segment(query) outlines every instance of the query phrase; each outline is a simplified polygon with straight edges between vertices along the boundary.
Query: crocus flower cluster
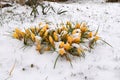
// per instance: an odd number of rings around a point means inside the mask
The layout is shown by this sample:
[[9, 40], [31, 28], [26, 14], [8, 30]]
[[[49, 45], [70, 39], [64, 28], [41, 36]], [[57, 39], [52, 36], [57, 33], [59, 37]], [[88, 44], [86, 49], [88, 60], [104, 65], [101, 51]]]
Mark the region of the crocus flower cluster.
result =
[[[32, 27], [22, 30], [18, 28], [15, 28], [14, 32], [13, 30], [13, 38], [23, 41], [24, 45], [29, 46], [29, 45], [32, 46], [32, 45], [36, 46], [36, 50], [40, 53], [44, 53], [44, 51], [55, 51], [57, 52], [59, 57], [64, 57], [69, 61], [71, 62], [70, 55], [74, 56], [83, 57], [85, 56], [85, 51], [88, 51], [89, 49], [93, 49], [94, 46], [99, 39], [100, 41], [100, 37], [97, 35], [98, 31], [97, 29], [95, 32], [91, 31], [85, 22], [73, 24], [69, 21], [64, 24], [60, 25], [55, 29], [51, 29], [48, 24], [44, 24], [40, 23], [39, 26], [35, 27]], [[55, 63], [55, 65], [58, 58], [58, 56], [55, 62]]]

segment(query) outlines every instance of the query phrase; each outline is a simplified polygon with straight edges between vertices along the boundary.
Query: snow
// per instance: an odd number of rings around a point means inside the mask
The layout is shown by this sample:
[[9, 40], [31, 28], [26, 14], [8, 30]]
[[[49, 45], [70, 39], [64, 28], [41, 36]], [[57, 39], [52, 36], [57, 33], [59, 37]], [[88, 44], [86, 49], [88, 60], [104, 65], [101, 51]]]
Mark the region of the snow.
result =
[[[50, 3], [56, 11], [60, 8], [60, 9], [67, 10], [67, 12], [63, 14], [59, 15], [51, 11], [46, 15], [42, 15], [41, 11], [41, 7], [38, 7], [39, 14], [35, 20], [34, 19], [34, 18], [29, 15], [31, 10], [32, 9], [27, 6], [21, 6], [17, 4], [16, 3], [13, 7], [3, 8], [2, 11], [2, 16], [0, 16], [1, 20], [0, 27], [0, 80], [120, 80], [120, 32], [119, 28], [120, 24], [120, 4], [118, 3], [106, 3], [105, 4], [103, 0], [74, 0], [64, 3]], [[89, 25], [90, 29], [95, 30], [96, 30], [98, 26], [100, 27], [99, 34], [101, 37], [113, 46], [113, 48], [110, 47], [102, 43], [99, 43], [94, 50], [93, 49], [90, 53], [88, 52], [86, 53], [86, 57], [84, 58], [72, 57], [72, 59], [73, 69], [70, 65], [69, 62], [64, 59], [59, 59], [58, 61], [55, 69], [53, 69], [54, 62], [56, 57], [57, 57], [57, 53], [55, 52], [45, 52], [44, 54], [40, 54], [35, 50], [35, 46], [25, 48], [25, 49], [20, 47], [24, 47], [23, 46], [22, 42], [12, 38], [9, 32], [11, 32], [17, 27], [22, 28], [20, 29], [26, 28], [32, 26], [36, 26], [41, 22], [45, 21], [47, 22], [51, 22], [55, 24], [63, 22], [64, 23], [69, 20], [73, 22], [81, 22], [85, 21]], [[9, 76], [9, 73], [11, 69], [15, 63], [15, 67], [13, 71], [11, 76]], [[31, 64], [35, 64], [33, 68], [30, 67]], [[21, 70], [25, 67], [25, 71]], [[81, 3], [76, 3], [78, 1]], [[45, 2], [46, 4], [49, 2]]]

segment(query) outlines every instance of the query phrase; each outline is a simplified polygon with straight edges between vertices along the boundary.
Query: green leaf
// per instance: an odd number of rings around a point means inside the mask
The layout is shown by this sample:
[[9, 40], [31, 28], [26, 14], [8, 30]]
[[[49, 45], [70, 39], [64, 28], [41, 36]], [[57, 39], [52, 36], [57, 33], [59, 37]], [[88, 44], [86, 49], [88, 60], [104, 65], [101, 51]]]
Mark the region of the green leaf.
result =
[[99, 39], [108, 45], [113, 48], [112, 45], [111, 45], [107, 42], [105, 40]]
[[60, 55], [58, 55], [55, 61], [54, 65], [54, 69], [55, 69], [58, 58], [59, 60]]
[[56, 13], [59, 14], [59, 15], [64, 13], [68, 11], [61, 11], [61, 10], [58, 12]]
[[98, 33], [99, 29], [99, 27], [98, 27], [94, 35], [95, 37]]
[[73, 66], [71, 60], [68, 55], [65, 55], [66, 59], [70, 62], [71, 67], [73, 68]]

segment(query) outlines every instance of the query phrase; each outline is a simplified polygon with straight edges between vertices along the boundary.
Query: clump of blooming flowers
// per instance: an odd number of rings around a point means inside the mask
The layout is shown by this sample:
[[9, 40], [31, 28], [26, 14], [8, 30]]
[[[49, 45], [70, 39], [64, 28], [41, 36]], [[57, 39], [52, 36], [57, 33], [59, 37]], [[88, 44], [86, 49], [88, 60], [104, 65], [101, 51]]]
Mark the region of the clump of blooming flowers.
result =
[[69, 21], [64, 24], [61, 25], [55, 29], [51, 29], [48, 24], [44, 24], [40, 23], [38, 27], [32, 27], [28, 28], [23, 31], [18, 28], [15, 28], [14, 32], [13, 30], [13, 38], [23, 41], [24, 45], [30, 46], [28, 45], [34, 45], [36, 46], [36, 50], [41, 54], [45, 52], [43, 51], [56, 51], [58, 54], [58, 56], [56, 59], [54, 67], [55, 68], [56, 63], [58, 59], [58, 57], [65, 57], [69, 62], [71, 62], [70, 55], [74, 56], [83, 57], [85, 56], [85, 52], [91, 49], [93, 49], [97, 41], [101, 39], [98, 35], [98, 28], [95, 32], [91, 31], [85, 22], [80, 23], [76, 23], [74, 26], [71, 21], [70, 23]]

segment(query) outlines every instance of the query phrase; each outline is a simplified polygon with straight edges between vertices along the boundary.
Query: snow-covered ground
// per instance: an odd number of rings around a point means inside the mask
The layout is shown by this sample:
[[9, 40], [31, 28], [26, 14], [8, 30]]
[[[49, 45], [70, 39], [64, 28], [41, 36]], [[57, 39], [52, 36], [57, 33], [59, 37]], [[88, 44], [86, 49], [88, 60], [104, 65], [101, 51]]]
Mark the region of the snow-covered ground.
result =
[[[87, 1], [81, 0], [80, 3], [75, 3], [80, 0], [74, 0], [74, 3], [70, 2], [62, 3], [50, 3], [57, 12], [58, 9], [67, 10], [67, 12], [63, 14], [59, 15], [51, 11], [46, 15], [42, 15], [41, 11], [41, 7], [38, 7], [39, 14], [35, 20], [34, 19], [34, 18], [29, 15], [31, 10], [32, 9], [27, 6], [14, 5], [13, 7], [4, 8], [0, 11], [2, 11], [2, 16], [0, 16], [0, 69], [0, 80], [120, 80], [120, 28], [120, 3], [100, 3], [105, 1], [101, 0], [95, 0], [85, 0]], [[72, 57], [72, 61], [73, 67], [72, 69], [70, 65], [66, 60], [60, 59], [58, 61], [55, 69], [53, 69], [54, 62], [57, 55], [57, 53], [55, 53], [49, 52], [50, 54], [47, 54], [48, 52], [44, 52], [46, 53], [40, 55], [35, 49], [35, 46], [29, 47], [25, 49], [21, 48], [23, 46], [22, 42], [12, 38], [10, 34], [8, 33], [13, 31], [15, 27], [24, 28], [32, 26], [37, 25], [41, 22], [45, 21], [47, 22], [51, 22], [55, 24], [58, 23], [69, 21], [69, 20], [73, 22], [80, 22], [84, 21], [88, 24], [91, 29], [95, 30], [98, 26], [100, 27], [99, 34], [101, 37], [113, 46], [113, 48], [109, 47], [109, 46], [102, 43], [99, 43], [95, 49], [91, 53], [87, 52], [85, 58]], [[15, 66], [13, 71], [9, 77], [9, 75], [10, 71], [14, 64], [15, 64]], [[33, 68], [31, 68], [31, 64], [35, 64]], [[45, 2], [46, 4], [49, 2]], [[23, 72], [23, 68], [25, 69]]]

